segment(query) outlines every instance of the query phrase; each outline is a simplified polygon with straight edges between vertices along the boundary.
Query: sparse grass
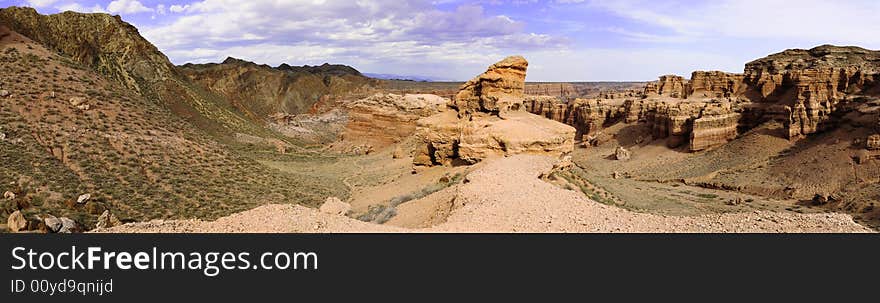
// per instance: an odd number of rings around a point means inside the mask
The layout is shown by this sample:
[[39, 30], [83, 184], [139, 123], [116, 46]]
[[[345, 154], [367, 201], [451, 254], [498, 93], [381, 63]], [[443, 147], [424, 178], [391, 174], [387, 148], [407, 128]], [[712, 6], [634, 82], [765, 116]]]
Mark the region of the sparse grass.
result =
[[696, 195], [697, 196], [701, 198], [708, 199], [714, 199], [718, 198], [718, 195], [714, 194], [701, 193]]
[[366, 213], [360, 214], [355, 218], [361, 221], [377, 223], [382, 224], [394, 217], [397, 213], [396, 207], [404, 203], [422, 198], [459, 183], [463, 180], [465, 174], [457, 173], [452, 176], [447, 175], [438, 182], [430, 185], [417, 191], [395, 197], [389, 200], [387, 204], [370, 205]]

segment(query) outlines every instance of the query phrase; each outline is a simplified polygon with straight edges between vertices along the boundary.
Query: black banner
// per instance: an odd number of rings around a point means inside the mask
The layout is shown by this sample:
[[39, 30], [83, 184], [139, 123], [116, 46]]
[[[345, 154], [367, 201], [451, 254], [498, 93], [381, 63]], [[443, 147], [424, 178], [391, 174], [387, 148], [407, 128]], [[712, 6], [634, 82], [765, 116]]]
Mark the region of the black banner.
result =
[[[442, 298], [459, 301], [470, 301], [464, 294], [479, 293], [494, 298], [521, 298], [527, 294], [551, 297], [611, 293], [621, 298], [658, 292], [666, 294], [711, 289], [746, 291], [778, 290], [789, 291], [788, 287], [802, 288], [819, 283], [825, 291], [839, 283], [852, 291], [875, 284], [873, 279], [857, 279], [853, 277], [867, 273], [876, 278], [880, 238], [875, 235], [638, 235], [480, 234], [166, 234], [107, 234], [33, 235], [1, 234], [4, 298], [41, 301], [62, 300], [67, 302], [137, 300], [250, 300], [267, 297], [332, 301], [356, 299], [366, 302], [385, 301], [416, 301]], [[88, 270], [90, 253], [97, 257]], [[231, 268], [224, 270], [224, 259]]]

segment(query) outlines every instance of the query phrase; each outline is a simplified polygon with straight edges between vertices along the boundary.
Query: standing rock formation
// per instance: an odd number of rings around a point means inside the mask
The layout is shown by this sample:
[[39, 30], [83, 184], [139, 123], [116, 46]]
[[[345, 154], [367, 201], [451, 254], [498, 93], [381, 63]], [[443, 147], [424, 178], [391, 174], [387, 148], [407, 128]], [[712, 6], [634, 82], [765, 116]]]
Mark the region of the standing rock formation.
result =
[[501, 156], [523, 153], [553, 155], [558, 157], [570, 153], [573, 149], [575, 129], [564, 124], [523, 111], [523, 90], [526, 70], [528, 65], [527, 61], [518, 55], [505, 59], [493, 65], [484, 73], [463, 85], [448, 109], [438, 114], [419, 120], [419, 136], [422, 141], [418, 146], [414, 154], [414, 164], [427, 166], [436, 165], [450, 165], [457, 161], [472, 164], [490, 157]]
[[522, 104], [526, 73], [528, 62], [522, 56], [511, 56], [490, 66], [487, 71], [464, 84], [455, 96], [454, 105], [462, 116], [478, 112], [489, 112], [502, 115], [509, 110], [518, 110]]

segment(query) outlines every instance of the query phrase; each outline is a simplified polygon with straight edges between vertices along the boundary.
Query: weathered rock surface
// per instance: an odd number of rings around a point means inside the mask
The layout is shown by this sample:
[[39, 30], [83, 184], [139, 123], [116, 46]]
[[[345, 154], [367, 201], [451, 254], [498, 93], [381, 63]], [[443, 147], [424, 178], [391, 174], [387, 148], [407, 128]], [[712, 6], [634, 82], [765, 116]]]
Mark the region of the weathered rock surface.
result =
[[418, 135], [421, 140], [414, 153], [414, 164], [427, 166], [436, 165], [450, 165], [457, 161], [472, 164], [491, 157], [504, 156], [523, 153], [551, 155], [559, 157], [572, 152], [576, 130], [570, 126], [523, 111], [523, 91], [527, 62], [523, 57], [516, 56], [505, 59], [493, 65], [483, 74], [465, 84], [450, 105], [452, 109], [418, 120]]

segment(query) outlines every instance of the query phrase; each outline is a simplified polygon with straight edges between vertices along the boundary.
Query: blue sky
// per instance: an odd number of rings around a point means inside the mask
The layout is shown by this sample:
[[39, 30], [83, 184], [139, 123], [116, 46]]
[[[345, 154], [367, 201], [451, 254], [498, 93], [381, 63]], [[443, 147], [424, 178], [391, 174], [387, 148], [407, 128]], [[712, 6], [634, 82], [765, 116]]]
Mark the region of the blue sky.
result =
[[604, 81], [651, 80], [662, 74], [689, 75], [692, 70], [718, 70], [741, 73], [745, 62], [789, 48], [808, 48], [823, 44], [856, 45], [871, 49], [880, 49], [880, 22], [875, 21], [880, 13], [880, 1], [754, 0], [679, 1], [675, 0], [503, 0], [475, 1], [435, 0], [128, 0], [105, 1], [84, 0], [0, 0], [1, 7], [13, 5], [35, 7], [42, 13], [54, 13], [65, 10], [118, 14], [135, 26], [176, 64], [217, 62], [231, 56], [266, 64], [316, 65], [326, 62], [352, 65], [363, 72], [427, 76], [439, 79], [465, 80], [481, 72], [490, 64], [508, 55], [523, 54], [530, 62], [528, 81]]

